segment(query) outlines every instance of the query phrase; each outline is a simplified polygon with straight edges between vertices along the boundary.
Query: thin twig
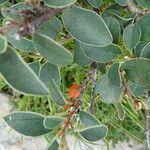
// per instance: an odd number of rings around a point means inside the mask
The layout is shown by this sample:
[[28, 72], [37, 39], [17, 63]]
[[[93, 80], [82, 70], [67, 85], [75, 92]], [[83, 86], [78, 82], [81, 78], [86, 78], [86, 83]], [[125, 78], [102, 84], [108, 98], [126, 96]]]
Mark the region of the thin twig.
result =
[[136, 109], [137, 110], [141, 109], [143, 105], [144, 108], [148, 108], [147, 107], [144, 102], [142, 102], [135, 96], [134, 95], [131, 91], [126, 84], [124, 80], [122, 80], [122, 85], [125, 96], [126, 95], [130, 97], [134, 106]]
[[96, 67], [97, 69], [97, 65], [94, 61], [91, 65], [93, 68], [93, 72], [91, 76], [92, 84], [92, 92], [90, 102], [90, 109], [89, 110], [91, 114], [95, 115], [95, 104], [96, 92], [96, 88], [95, 90], [96, 86], [96, 79], [97, 71]]
[[60, 132], [60, 136], [61, 140], [60, 145], [60, 149], [63, 150], [65, 146], [66, 142], [65, 143], [66, 139], [66, 133], [68, 130], [72, 125], [71, 121], [73, 116], [75, 115], [82, 103], [82, 98], [85, 92], [88, 87], [88, 85], [91, 79], [91, 76], [93, 76], [94, 69], [95, 68], [91, 67], [87, 74], [85, 79], [83, 81], [80, 87], [80, 93], [78, 97], [76, 98], [75, 103], [68, 111], [68, 115], [66, 117], [66, 121], [65, 119], [64, 125], [61, 131]]
[[51, 18], [59, 13], [60, 13], [65, 9], [59, 9], [47, 8], [45, 12], [40, 16], [36, 18], [32, 18], [34, 19], [28, 22], [27, 20], [27, 22], [23, 22], [23, 24], [21, 26], [22, 30], [18, 33], [22, 36], [29, 35], [34, 33], [36, 30], [42, 23], [47, 21], [51, 19]]
[[144, 10], [140, 9], [137, 7], [136, 6], [132, 0], [128, 0], [128, 1], [126, 6], [129, 11], [129, 12], [134, 13], [136, 13], [138, 15], [143, 15], [150, 14], [150, 10]]
[[[146, 138], [146, 142], [147, 150], [150, 150], [150, 135], [149, 122], [150, 116], [149, 115], [149, 111], [147, 107], [144, 107], [144, 126]], [[134, 106], [135, 104], [135, 108], [136, 106], [139, 107], [138, 105], [140, 104], [138, 103], [139, 101], [132, 93], [128, 88], [124, 81], [122, 81], [122, 86], [123, 84], [125, 94], [127, 94], [133, 101]], [[145, 93], [145, 102], [143, 103], [147, 103], [148, 98], [149, 94], [148, 95], [148, 90], [146, 90]]]
[[[146, 139], [146, 144], [147, 150], [150, 150], [150, 135], [149, 122], [150, 117], [149, 114], [149, 110], [145, 108], [144, 111], [144, 124]], [[146, 90], [145, 93], [145, 103], [147, 103], [148, 97], [149, 97], [148, 90]]]
[[8, 21], [7, 23], [9, 24], [7, 24], [3, 27], [0, 27], [0, 34], [5, 34], [11, 31], [16, 27], [20, 25], [17, 23]]
[[126, 94], [133, 100], [139, 101], [138, 100], [132, 93], [129, 89], [124, 80], [122, 80], [122, 86], [124, 90], [124, 91], [125, 96]]
[[[16, 27], [19, 27], [20, 29], [19, 33], [18, 34], [19, 37], [33, 34], [36, 30], [42, 23], [47, 21], [51, 19], [54, 15], [55, 16], [60, 13], [64, 10], [64, 8], [56, 9], [45, 7], [42, 6], [38, 8], [37, 9], [35, 5], [35, 8], [34, 8], [37, 12], [33, 15], [33, 14], [33, 12], [31, 11], [32, 14], [29, 14], [33, 16], [29, 18], [30, 17], [26, 16], [24, 16], [24, 18], [21, 22], [17, 23], [11, 21], [6, 25], [4, 26], [6, 27], [1, 27], [0, 29], [0, 33], [2, 33], [3, 34], [8, 32], [12, 30]], [[24, 13], [24, 15], [26, 15], [27, 12], [21, 12], [19, 13]], [[30, 12], [27, 9], [28, 13]]]

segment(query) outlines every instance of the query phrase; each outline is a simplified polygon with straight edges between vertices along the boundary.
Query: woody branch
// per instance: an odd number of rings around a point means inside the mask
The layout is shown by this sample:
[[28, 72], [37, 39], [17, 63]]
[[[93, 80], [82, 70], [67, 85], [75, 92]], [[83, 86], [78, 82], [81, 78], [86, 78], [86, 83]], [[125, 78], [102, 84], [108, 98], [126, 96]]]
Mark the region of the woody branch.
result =
[[128, 11], [132, 13], [136, 13], [138, 15], [143, 15], [150, 14], [150, 10], [144, 10], [137, 7], [132, 0], [128, 0], [126, 7], [127, 7]]

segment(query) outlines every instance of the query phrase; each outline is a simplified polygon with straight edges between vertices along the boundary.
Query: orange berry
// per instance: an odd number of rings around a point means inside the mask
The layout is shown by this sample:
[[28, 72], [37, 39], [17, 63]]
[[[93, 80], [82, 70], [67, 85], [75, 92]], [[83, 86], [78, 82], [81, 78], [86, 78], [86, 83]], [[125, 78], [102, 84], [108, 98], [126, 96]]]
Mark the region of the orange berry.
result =
[[69, 106], [71, 105], [67, 104], [65, 105], [64, 106], [64, 110], [67, 110], [71, 107]]
[[80, 86], [77, 84], [73, 84], [69, 89], [69, 96], [72, 98], [77, 98], [79, 96], [80, 92]]

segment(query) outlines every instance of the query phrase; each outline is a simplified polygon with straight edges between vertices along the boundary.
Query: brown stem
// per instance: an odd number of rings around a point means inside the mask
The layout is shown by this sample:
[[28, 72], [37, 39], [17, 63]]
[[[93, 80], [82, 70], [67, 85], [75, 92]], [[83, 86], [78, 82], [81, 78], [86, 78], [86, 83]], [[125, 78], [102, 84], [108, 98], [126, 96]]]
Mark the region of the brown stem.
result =
[[[144, 107], [144, 126], [146, 138], [146, 144], [147, 150], [150, 150], [150, 133], [149, 122], [150, 116], [149, 115], [149, 111], [147, 107]], [[132, 93], [128, 88], [124, 81], [122, 81], [123, 83], [122, 82], [123, 85], [125, 94], [126, 94], [131, 98], [132, 98], [134, 104], [137, 105], [138, 100]], [[146, 104], [148, 99], [149, 93], [148, 95], [148, 90], [146, 90], [145, 93], [145, 102]]]
[[138, 100], [132, 93], [129, 89], [124, 80], [122, 80], [122, 85], [124, 89], [124, 93], [128, 95], [132, 100], [134, 100], [138, 101]]
[[[149, 114], [149, 110], [145, 108], [144, 111], [144, 126], [146, 138], [146, 144], [147, 150], [150, 150], [150, 135], [149, 122], [150, 117]], [[149, 94], [148, 96], [148, 90], [146, 90], [145, 93], [145, 103], [147, 103], [148, 98]]]
[[97, 8], [93, 8], [93, 12], [94, 10], [98, 15], [100, 10]]
[[135, 96], [134, 95], [130, 90], [126, 84], [124, 80], [122, 80], [122, 86], [124, 90], [124, 94], [130, 97], [132, 101], [133, 105], [134, 106], [136, 110], [138, 110], [142, 108], [142, 104], [144, 108], [148, 108], [147, 107], [143, 101], [143, 103]]
[[[34, 9], [38, 9], [37, 10], [38, 13], [34, 14], [38, 16], [33, 16], [29, 18], [27, 17], [29, 16], [25, 16], [24, 19], [24, 20], [18, 23], [12, 22], [10, 20], [10, 23], [6, 25], [5, 26], [5, 27], [0, 28], [0, 33], [2, 33], [3, 34], [8, 32], [12, 30], [13, 28], [18, 27], [20, 28], [20, 30], [18, 34], [18, 36], [24, 36], [33, 34], [38, 27], [44, 22], [48, 21], [49, 20], [54, 16], [60, 13], [64, 10], [64, 8], [60, 9], [56, 9], [44, 7], [41, 6], [40, 8], [36, 8], [36, 5]], [[23, 15], [26, 15], [27, 12], [22, 12], [20, 13], [26, 13]]]
[[16, 23], [10, 23], [12, 22], [8, 23], [8, 25], [4, 25], [6, 26], [0, 28], [0, 34], [5, 34], [11, 31], [17, 26], [19, 25]]
[[69, 110], [66, 120], [65, 120], [63, 129], [60, 131], [60, 135], [61, 141], [60, 146], [60, 150], [64, 150], [64, 148], [66, 145], [66, 132], [68, 131], [69, 127], [73, 126], [72, 125], [71, 122], [72, 118], [76, 112], [79, 107], [80, 107], [81, 103], [79, 100], [78, 102], [73, 108], [71, 111]]
[[92, 92], [90, 102], [90, 109], [89, 110], [91, 114], [95, 115], [95, 104], [96, 92], [96, 88], [95, 90], [96, 86], [96, 79], [97, 71], [96, 67], [97, 69], [97, 65], [94, 61], [91, 65], [93, 68], [93, 72], [91, 76], [92, 84], [93, 84], [92, 87]]
[[72, 123], [71, 122], [72, 118], [75, 114], [81, 105], [82, 103], [82, 98], [88, 86], [89, 81], [90, 83], [91, 77], [92, 75], [93, 77], [93, 72], [94, 68], [91, 66], [90, 70], [88, 72], [86, 77], [82, 83], [80, 89], [80, 93], [78, 97], [76, 98], [75, 102], [68, 112], [68, 116], [67, 114], [66, 119], [64, 123], [64, 126], [60, 132], [61, 143], [60, 144], [60, 149], [63, 150], [65, 146], [66, 136], [66, 132], [68, 131], [69, 127], [72, 127]]
[[150, 14], [150, 10], [144, 10], [137, 8], [132, 0], [128, 0], [128, 2], [126, 6], [129, 12], [136, 13], [137, 15], [141, 15]]
[[57, 9], [47, 8], [45, 12], [40, 16], [36, 18], [35, 18], [32, 20], [28, 22], [27, 20], [27, 22], [23, 22], [23, 24], [21, 26], [23, 30], [22, 29], [19, 33], [21, 37], [22, 36], [33, 34], [38, 27], [39, 26], [44, 22], [48, 21], [49, 20], [54, 16], [63, 11], [65, 9]]

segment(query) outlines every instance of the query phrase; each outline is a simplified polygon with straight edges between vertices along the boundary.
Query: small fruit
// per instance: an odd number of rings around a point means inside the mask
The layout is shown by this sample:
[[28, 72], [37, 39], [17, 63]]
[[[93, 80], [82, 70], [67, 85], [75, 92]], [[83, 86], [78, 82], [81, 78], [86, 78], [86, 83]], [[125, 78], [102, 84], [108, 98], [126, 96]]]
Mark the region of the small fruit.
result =
[[69, 89], [69, 96], [72, 98], [77, 98], [79, 96], [80, 92], [80, 86], [77, 84], [73, 84]]
[[65, 111], [69, 109], [70, 107], [69, 103], [68, 105], [67, 103], [65, 106], [64, 104], [64, 109]]

